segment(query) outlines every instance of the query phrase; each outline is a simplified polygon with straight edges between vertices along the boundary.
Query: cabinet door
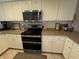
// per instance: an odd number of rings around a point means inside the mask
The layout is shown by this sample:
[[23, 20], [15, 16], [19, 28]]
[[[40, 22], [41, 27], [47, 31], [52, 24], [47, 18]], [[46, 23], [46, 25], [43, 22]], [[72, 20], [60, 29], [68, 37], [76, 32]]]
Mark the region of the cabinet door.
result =
[[31, 9], [34, 10], [39, 10], [40, 12], [41, 8], [41, 0], [31, 0]]
[[63, 54], [65, 58], [66, 59], [68, 59], [71, 52], [71, 50], [73, 42], [70, 40], [72, 39], [66, 38], [65, 41], [66, 39], [64, 47]]
[[70, 53], [69, 59], [79, 59], [79, 53], [74, 50], [72, 50], [71, 55]]
[[0, 54], [3, 53], [7, 48], [8, 50], [8, 46], [6, 40], [5, 38], [4, 40], [4, 35], [0, 35]]
[[49, 37], [47, 36], [42, 36], [42, 51], [45, 52], [51, 52], [51, 41]]
[[5, 2], [7, 3], [3, 3], [3, 8], [5, 13], [5, 17], [6, 21], [22, 21], [23, 20], [22, 13], [22, 7], [21, 2]]
[[0, 2], [4, 2], [13, 1], [15, 0], [0, 0]]
[[0, 21], [5, 21], [4, 12], [3, 6], [1, 2], [0, 4]]
[[5, 16], [5, 21], [8, 21], [13, 20], [13, 13], [12, 4], [7, 2], [8, 3], [3, 3], [4, 14]]
[[22, 35], [15, 35], [15, 48], [22, 49], [23, 49], [22, 41], [21, 36]]
[[13, 35], [7, 34], [6, 37], [7, 37], [7, 41], [9, 48], [14, 48], [16, 45], [15, 41], [15, 37]]
[[13, 14], [13, 21], [23, 21], [22, 10], [22, 4], [21, 6], [22, 2], [17, 1], [19, 2], [12, 2], [13, 12], [12, 10]]
[[58, 17], [57, 15], [58, 20], [65, 21], [69, 21], [73, 20], [74, 15], [76, 7], [77, 1], [78, 0], [60, 0], [59, 10], [58, 13]]
[[9, 37], [9, 43], [10, 41], [9, 45], [10, 43], [10, 48], [16, 48], [16, 44], [15, 37], [12, 35], [7, 36]]
[[65, 37], [61, 36], [52, 36], [52, 42], [53, 40], [52, 47], [52, 52], [57, 53], [63, 53], [63, 50], [65, 41]]
[[79, 52], [79, 43], [78, 45], [75, 41], [73, 44], [72, 50], [73, 48], [78, 54]]
[[22, 10], [23, 12], [27, 10], [29, 10], [30, 12], [31, 8], [31, 0], [26, 0], [28, 1], [22, 1]]
[[59, 0], [42, 0], [42, 5], [43, 17], [43, 21], [56, 21], [57, 14], [58, 8]]
[[64, 41], [65, 37], [57, 36], [43, 36], [42, 41], [42, 50], [46, 52], [59, 53], [63, 53], [64, 43], [65, 39]]
[[12, 36], [10, 34], [6, 34], [6, 36], [5, 36], [7, 41], [8, 47], [11, 48], [12, 43], [12, 39], [10, 37]]
[[9, 37], [7, 39], [9, 47], [12, 48], [23, 49], [21, 37], [21, 35], [9, 35], [8, 33], [7, 37]]

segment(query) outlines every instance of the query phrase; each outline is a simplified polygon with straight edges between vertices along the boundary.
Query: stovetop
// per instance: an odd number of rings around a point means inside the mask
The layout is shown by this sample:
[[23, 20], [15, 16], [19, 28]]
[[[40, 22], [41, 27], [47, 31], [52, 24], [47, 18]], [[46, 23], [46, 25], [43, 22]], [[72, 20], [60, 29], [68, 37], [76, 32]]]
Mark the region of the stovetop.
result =
[[20, 34], [22, 35], [41, 35], [42, 33], [42, 28], [28, 28], [28, 30], [23, 32], [23, 33]]

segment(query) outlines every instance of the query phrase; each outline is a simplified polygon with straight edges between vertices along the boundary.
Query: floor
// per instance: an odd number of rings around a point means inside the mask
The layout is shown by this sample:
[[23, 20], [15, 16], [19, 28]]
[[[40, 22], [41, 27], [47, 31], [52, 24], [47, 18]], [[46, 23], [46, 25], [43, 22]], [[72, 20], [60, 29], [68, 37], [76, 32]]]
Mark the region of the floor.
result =
[[[13, 50], [11, 49], [7, 51], [4, 55], [0, 56], [0, 59], [13, 59], [14, 56], [19, 52], [24, 52], [20, 50]], [[43, 55], [47, 55], [47, 59], [63, 59], [65, 58], [61, 55], [59, 54], [52, 54], [46, 53], [42, 53]]]

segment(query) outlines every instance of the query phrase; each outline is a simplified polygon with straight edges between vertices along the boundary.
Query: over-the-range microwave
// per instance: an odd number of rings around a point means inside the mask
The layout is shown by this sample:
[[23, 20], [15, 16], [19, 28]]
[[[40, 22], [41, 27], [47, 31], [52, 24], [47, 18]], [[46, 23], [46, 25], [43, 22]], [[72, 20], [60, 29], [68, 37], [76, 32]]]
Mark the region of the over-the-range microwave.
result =
[[28, 20], [32, 21], [30, 20], [41, 20], [42, 18], [42, 11], [37, 10], [33, 10], [31, 11], [27, 10], [23, 12], [23, 17], [24, 21]]

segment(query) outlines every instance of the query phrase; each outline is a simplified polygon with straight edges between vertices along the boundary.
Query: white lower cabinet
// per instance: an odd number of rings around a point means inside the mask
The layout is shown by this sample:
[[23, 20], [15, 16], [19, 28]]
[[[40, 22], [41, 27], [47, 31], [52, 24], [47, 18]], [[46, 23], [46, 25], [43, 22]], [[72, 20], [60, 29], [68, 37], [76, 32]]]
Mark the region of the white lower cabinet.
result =
[[63, 53], [64, 44], [65, 40], [65, 37], [61, 36], [54, 36], [52, 37], [53, 43], [52, 41], [53, 45], [52, 44], [53, 48], [52, 51], [56, 53]]
[[0, 35], [0, 54], [2, 54], [7, 48], [8, 50], [8, 46], [5, 38], [5, 35]]
[[[22, 5], [21, 6], [22, 2], [19, 1], [16, 1], [16, 2], [4, 2], [4, 3], [2, 3], [2, 8], [3, 8], [3, 14], [1, 13], [1, 15], [3, 15], [4, 21], [23, 21], [23, 16], [22, 16]], [[4, 14], [4, 15], [3, 14]]]
[[21, 37], [21, 35], [9, 34], [2, 34], [4, 35], [0, 35], [0, 54], [1, 54], [6, 50], [9, 48], [12, 48], [23, 49]]
[[64, 49], [63, 50], [63, 54], [65, 58], [65, 59], [69, 59], [69, 55], [70, 55], [73, 42], [70, 38], [66, 38], [65, 41]]
[[63, 37], [59, 36], [55, 36], [47, 35], [49, 36], [43, 35], [42, 38], [42, 51], [45, 52], [60, 53], [63, 53], [64, 41], [65, 37], [61, 36]]
[[17, 37], [15, 34], [16, 38], [15, 41], [16, 47], [14, 48], [23, 49], [22, 41], [21, 36], [22, 35], [17, 35]]
[[52, 52], [51, 45], [52, 42], [51, 41], [52, 38], [51, 38], [47, 36], [42, 36], [42, 51], [45, 52]]
[[70, 55], [69, 58], [70, 59], [79, 59], [79, 53], [77, 51], [73, 50], [72, 50]]
[[69, 59], [79, 59], [79, 44], [78, 44], [74, 42], [71, 50], [71, 55], [70, 53]]
[[12, 48], [23, 49], [21, 37], [21, 35], [15, 35], [11, 34], [9, 35], [8, 33], [7, 38], [9, 48]]

